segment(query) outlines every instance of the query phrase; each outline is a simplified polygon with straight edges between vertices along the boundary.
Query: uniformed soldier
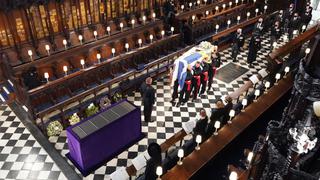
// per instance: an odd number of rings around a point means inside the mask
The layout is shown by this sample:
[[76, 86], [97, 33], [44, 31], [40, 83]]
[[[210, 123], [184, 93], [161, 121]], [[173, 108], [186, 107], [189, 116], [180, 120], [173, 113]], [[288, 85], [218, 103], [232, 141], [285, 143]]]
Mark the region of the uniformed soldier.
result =
[[299, 16], [298, 13], [294, 13], [294, 15], [289, 23], [289, 28], [288, 32], [289, 36], [289, 40], [291, 40], [293, 36], [293, 34], [296, 30], [297, 33], [300, 29], [300, 25], [301, 25], [300, 23], [301, 21]]
[[197, 96], [198, 93], [200, 88], [201, 83], [201, 79], [202, 69], [201, 64], [198, 60], [192, 70], [193, 72], [192, 85], [193, 97], [192, 101], [194, 102], [196, 100]]
[[237, 61], [237, 57], [239, 53], [240, 49], [244, 44], [244, 36], [242, 34], [242, 29], [239, 28], [237, 31], [237, 32], [233, 39], [232, 52], [232, 56], [233, 62], [236, 62]]
[[271, 51], [273, 48], [273, 44], [279, 40], [281, 36], [282, 32], [280, 25], [280, 23], [281, 22], [277, 21], [273, 24], [275, 25], [271, 28], [271, 39], [270, 44], [271, 42], [270, 46], [271, 48], [270, 47]]
[[251, 39], [249, 45], [248, 59], [247, 60], [250, 68], [251, 66], [252, 68], [252, 64], [256, 59], [258, 51], [261, 49], [261, 43], [260, 36], [258, 34], [254, 34]]
[[209, 64], [212, 62], [209, 62], [209, 57], [205, 57], [207, 58], [204, 58], [201, 64], [202, 69], [201, 80], [201, 90], [199, 94], [199, 96], [203, 94], [204, 93], [206, 89], [209, 76], [209, 69], [211, 69], [211, 65]]
[[216, 69], [220, 67], [221, 63], [221, 57], [219, 52], [218, 51], [218, 46], [216, 45], [214, 45], [212, 50], [211, 57], [211, 67], [208, 72], [208, 91], [210, 91], [212, 85], [214, 74], [215, 76], [216, 70]]
[[183, 105], [187, 102], [188, 102], [191, 92], [192, 88], [192, 82], [193, 76], [191, 68], [191, 66], [188, 66], [186, 73], [186, 76], [184, 85], [179, 94], [179, 100], [177, 104], [177, 107], [181, 106], [179, 105]]
[[174, 82], [173, 90], [172, 97], [171, 101], [170, 101], [173, 105], [174, 107], [175, 103], [175, 99], [178, 98], [178, 87], [179, 85], [178, 80], [177, 78]]

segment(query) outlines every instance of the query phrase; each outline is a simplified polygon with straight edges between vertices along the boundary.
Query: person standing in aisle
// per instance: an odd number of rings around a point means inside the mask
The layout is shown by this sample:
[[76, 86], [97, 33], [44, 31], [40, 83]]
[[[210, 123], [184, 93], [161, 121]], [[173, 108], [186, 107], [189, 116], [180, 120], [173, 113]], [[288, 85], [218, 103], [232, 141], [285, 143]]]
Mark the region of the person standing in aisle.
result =
[[144, 114], [145, 122], [152, 122], [151, 119], [151, 117], [153, 106], [155, 102], [155, 90], [152, 86], [152, 78], [150, 77], [148, 77], [145, 82], [145, 84], [142, 84], [140, 88], [140, 91], [142, 95], [142, 102], [144, 106]]
[[206, 91], [210, 91], [212, 86], [213, 80], [213, 78], [216, 72], [216, 69], [220, 67], [221, 63], [221, 57], [219, 52], [218, 51], [218, 46], [216, 45], [214, 45], [212, 50], [211, 57], [211, 65], [208, 72], [208, 90]]
[[237, 61], [237, 57], [239, 53], [240, 49], [243, 46], [244, 42], [244, 36], [242, 34], [242, 29], [239, 28], [237, 31], [237, 32], [233, 39], [232, 52], [232, 56], [233, 62], [236, 62]]
[[257, 54], [258, 52], [261, 48], [261, 42], [260, 38], [258, 34], [254, 34], [251, 39], [249, 45], [248, 59], [247, 59], [249, 66], [249, 67], [253, 67], [252, 64], [255, 60], [256, 61]]
[[174, 82], [173, 90], [172, 97], [171, 101], [170, 101], [174, 107], [175, 104], [175, 100], [178, 96], [178, 87], [179, 85], [178, 80], [177, 78]]

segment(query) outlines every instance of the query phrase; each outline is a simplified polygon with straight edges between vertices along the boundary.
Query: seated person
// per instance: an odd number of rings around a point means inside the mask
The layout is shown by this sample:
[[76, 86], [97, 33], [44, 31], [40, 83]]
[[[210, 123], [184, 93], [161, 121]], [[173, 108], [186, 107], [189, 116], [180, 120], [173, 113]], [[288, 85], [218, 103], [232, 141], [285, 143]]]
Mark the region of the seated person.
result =
[[208, 117], [206, 113], [205, 109], [201, 109], [200, 112], [200, 118], [197, 120], [195, 128], [193, 129], [194, 135], [194, 140], [197, 135], [201, 135], [204, 140], [205, 136], [206, 130], [208, 123]]
[[222, 117], [221, 126], [222, 126], [226, 124], [229, 118], [229, 113], [230, 111], [233, 107], [232, 98], [229, 96], [228, 96], [224, 98], [224, 106], [225, 104], [224, 108], [223, 119]]
[[215, 122], [218, 121], [222, 122], [223, 118], [223, 116], [225, 113], [225, 106], [220, 98], [215, 104], [215, 108], [213, 108], [211, 112], [210, 121], [208, 125], [208, 127], [206, 131], [206, 137], [209, 138], [213, 133], [215, 129], [214, 126]]
[[152, 142], [154, 143], [149, 144], [147, 151], [151, 158], [147, 161], [147, 163], [145, 171], [145, 180], [157, 180], [156, 169], [158, 166], [162, 166], [161, 148], [159, 144]]

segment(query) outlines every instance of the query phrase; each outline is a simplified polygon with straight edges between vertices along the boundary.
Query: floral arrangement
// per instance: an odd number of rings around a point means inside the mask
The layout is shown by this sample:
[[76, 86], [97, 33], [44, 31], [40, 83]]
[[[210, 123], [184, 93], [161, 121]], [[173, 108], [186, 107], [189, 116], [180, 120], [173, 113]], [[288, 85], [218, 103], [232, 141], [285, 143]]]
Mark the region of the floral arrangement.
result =
[[123, 99], [124, 98], [121, 93], [118, 92], [116, 93], [112, 96], [112, 100], [115, 102], [117, 102]]
[[206, 50], [209, 49], [211, 50], [212, 46], [212, 44], [210, 42], [204, 41], [200, 43], [199, 46], [201, 48]]
[[70, 125], [73, 125], [79, 122], [80, 122], [80, 117], [76, 114], [78, 113], [74, 113], [71, 117], [70, 115], [69, 121]]
[[99, 104], [101, 109], [104, 109], [110, 106], [111, 104], [111, 102], [107, 96], [100, 99], [100, 104]]
[[91, 103], [85, 111], [85, 112], [87, 116], [87, 117], [91, 116], [95, 114], [99, 111], [99, 108], [92, 103]]
[[52, 123], [51, 121], [47, 127], [47, 134], [49, 137], [52, 136], [56, 136], [61, 135], [59, 134], [63, 131], [63, 127], [59, 121], [52, 121]]

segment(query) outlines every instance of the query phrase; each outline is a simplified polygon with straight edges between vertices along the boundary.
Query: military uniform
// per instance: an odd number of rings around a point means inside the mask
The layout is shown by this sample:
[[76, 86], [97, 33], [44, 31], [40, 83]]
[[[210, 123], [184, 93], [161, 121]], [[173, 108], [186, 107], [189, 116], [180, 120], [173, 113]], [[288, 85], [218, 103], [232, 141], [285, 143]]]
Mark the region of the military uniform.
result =
[[181, 102], [183, 104], [187, 102], [188, 102], [191, 92], [192, 88], [192, 82], [193, 76], [191, 71], [189, 70], [187, 70], [187, 72], [184, 85], [179, 94], [179, 101], [177, 105], [178, 106], [180, 106]]
[[211, 65], [208, 72], [208, 92], [211, 88], [212, 84], [214, 75], [215, 75], [216, 71], [216, 69], [220, 67], [221, 63], [221, 57], [219, 53], [217, 51], [216, 53], [212, 53], [211, 58], [211, 62], [210, 66]]
[[192, 70], [193, 72], [192, 84], [193, 98], [193, 102], [197, 97], [197, 95], [199, 91], [201, 83], [201, 78], [202, 70], [201, 66], [198, 67], [194, 66]]
[[232, 51], [232, 56], [233, 62], [236, 62], [237, 61], [237, 57], [239, 53], [240, 49], [244, 44], [244, 35], [243, 37], [242, 33], [238, 33], [234, 36], [233, 40]]

